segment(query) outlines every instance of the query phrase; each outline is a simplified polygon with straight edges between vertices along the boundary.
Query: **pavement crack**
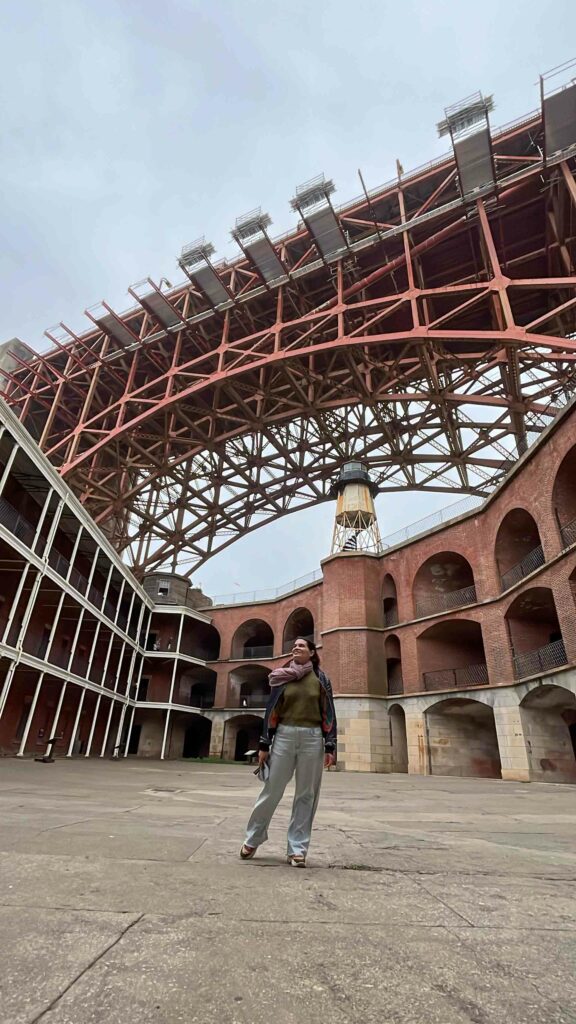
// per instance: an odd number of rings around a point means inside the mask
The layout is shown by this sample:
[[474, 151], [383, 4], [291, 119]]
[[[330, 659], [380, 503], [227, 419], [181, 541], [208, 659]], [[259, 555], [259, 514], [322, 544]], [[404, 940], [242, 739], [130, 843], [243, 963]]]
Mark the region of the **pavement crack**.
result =
[[142, 920], [145, 915], [143, 912], [134, 920], [128, 924], [116, 938], [110, 943], [97, 955], [92, 960], [86, 967], [81, 970], [44, 1010], [31, 1020], [30, 1024], [35, 1024], [53, 1010], [57, 1004], [78, 981], [90, 970], [112, 949], [123, 939], [130, 930]]
[[436, 900], [449, 911], [459, 917], [470, 927], [475, 927], [474, 923], [462, 913], [449, 905], [441, 896], [436, 893], [430, 891], [419, 878], [415, 878], [413, 882], [431, 897]]
[[342, 833], [349, 842], [354, 842], [358, 846], [362, 847], [365, 845], [348, 832], [347, 830], [340, 826], [336, 826], [335, 831]]
[[43, 834], [52, 831], [60, 830], [61, 829], [71, 827], [75, 825], [91, 821], [93, 820], [93, 817], [88, 817], [88, 818], [76, 820], [77, 821], [68, 822], [55, 826], [51, 826], [45, 829], [41, 829], [39, 834]]
[[194, 851], [188, 859], [187, 857], [187, 863], [193, 862], [193, 860], [196, 854], [200, 851], [207, 841], [207, 837], [205, 837], [200, 844]]

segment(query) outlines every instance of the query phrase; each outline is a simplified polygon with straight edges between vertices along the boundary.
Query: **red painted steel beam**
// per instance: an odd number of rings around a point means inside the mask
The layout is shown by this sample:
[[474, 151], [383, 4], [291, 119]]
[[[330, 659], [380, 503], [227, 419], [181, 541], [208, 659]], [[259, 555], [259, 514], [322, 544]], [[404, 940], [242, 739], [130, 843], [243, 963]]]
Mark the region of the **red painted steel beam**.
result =
[[[107, 525], [118, 548], [128, 550], [140, 570], [187, 559], [196, 565], [255, 526], [327, 497], [328, 477], [349, 454], [367, 458], [383, 490], [411, 486], [487, 493], [506, 469], [526, 434], [539, 432], [576, 385], [574, 218], [555, 216], [555, 235], [545, 231], [548, 197], [541, 189], [541, 128], [534, 117], [494, 138], [495, 155], [502, 165], [498, 193], [488, 206], [459, 199], [455, 162], [449, 158], [355, 201], [339, 214], [350, 251], [336, 261], [320, 260], [305, 226], [275, 244], [291, 279], [277, 289], [260, 287], [245, 257], [218, 271], [232, 300], [228, 308], [211, 309], [192, 284], [181, 286], [167, 297], [183, 321], [163, 327], [149, 310], [109, 316], [132, 331], [132, 346], [98, 329], [56, 344], [54, 351], [12, 371], [6, 386], [10, 403], [41, 438], [41, 444], [98, 521]], [[576, 199], [573, 161], [549, 171], [556, 197], [573, 209]], [[506, 159], [511, 140], [527, 155], [523, 163]]]

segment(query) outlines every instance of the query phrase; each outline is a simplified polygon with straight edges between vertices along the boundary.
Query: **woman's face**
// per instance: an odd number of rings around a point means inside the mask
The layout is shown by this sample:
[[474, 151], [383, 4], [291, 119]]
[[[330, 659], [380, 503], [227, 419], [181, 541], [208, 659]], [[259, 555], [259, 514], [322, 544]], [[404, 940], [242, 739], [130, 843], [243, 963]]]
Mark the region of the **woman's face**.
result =
[[303, 664], [310, 660], [311, 656], [311, 651], [304, 639], [297, 639], [294, 643], [292, 653], [293, 660], [300, 664]]

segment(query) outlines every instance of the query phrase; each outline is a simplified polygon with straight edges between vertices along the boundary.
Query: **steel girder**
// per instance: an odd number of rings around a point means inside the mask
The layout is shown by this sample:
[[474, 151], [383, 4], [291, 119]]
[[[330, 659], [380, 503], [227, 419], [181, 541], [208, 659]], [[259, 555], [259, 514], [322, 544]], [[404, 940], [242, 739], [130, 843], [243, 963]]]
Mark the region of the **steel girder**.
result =
[[53, 349], [9, 374], [5, 397], [97, 521], [138, 573], [169, 566], [188, 573], [240, 536], [287, 513], [328, 498], [330, 478], [352, 457], [366, 460], [381, 490], [429, 489], [486, 495], [573, 393], [576, 370], [576, 189], [573, 158], [544, 166], [540, 154], [542, 123], [534, 116], [499, 133], [493, 140], [497, 185], [462, 197], [454, 159], [447, 157], [335, 211], [343, 246], [327, 257], [306, 223], [295, 233], [273, 243], [286, 275], [271, 286], [247, 257], [214, 268], [226, 290], [226, 301], [213, 307], [194, 279], [168, 292], [149, 282], [136, 307], [119, 316], [106, 306], [91, 331], [77, 337], [63, 325], [47, 333]]

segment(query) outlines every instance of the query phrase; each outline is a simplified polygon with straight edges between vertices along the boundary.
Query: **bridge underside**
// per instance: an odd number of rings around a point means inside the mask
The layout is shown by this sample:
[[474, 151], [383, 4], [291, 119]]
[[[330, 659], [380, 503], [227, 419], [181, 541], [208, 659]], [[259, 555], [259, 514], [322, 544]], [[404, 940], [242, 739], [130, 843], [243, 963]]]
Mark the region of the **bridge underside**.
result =
[[171, 566], [189, 572], [243, 534], [285, 514], [327, 498], [331, 478], [350, 457], [364, 458], [381, 490], [418, 489], [487, 494], [574, 392], [576, 345], [576, 192], [574, 155], [544, 164], [542, 121], [533, 117], [496, 135], [492, 141], [496, 181], [472, 195], [463, 193], [456, 160], [449, 157], [335, 211], [326, 198], [321, 233], [317, 214], [305, 215], [296, 233], [272, 243], [264, 229], [258, 242], [274, 251], [276, 277], [272, 281], [251, 247], [232, 265], [205, 263], [204, 274], [190, 272], [184, 285], [166, 290], [149, 282], [130, 291], [138, 304], [120, 316], [105, 305], [89, 312], [93, 329], [78, 337], [62, 325], [47, 334], [54, 346], [46, 355], [23, 362], [8, 377], [5, 397], [100, 525], [138, 572]]

